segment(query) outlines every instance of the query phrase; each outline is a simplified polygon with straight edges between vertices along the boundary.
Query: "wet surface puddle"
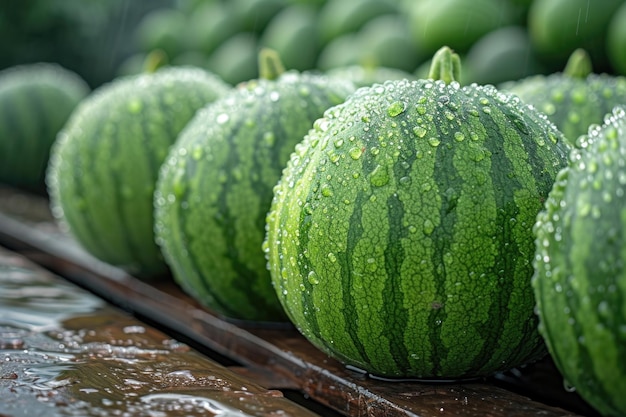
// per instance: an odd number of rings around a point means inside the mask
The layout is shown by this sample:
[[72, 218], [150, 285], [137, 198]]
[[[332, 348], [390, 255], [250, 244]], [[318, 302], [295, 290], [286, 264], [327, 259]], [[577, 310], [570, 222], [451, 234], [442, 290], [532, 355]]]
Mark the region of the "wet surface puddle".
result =
[[105, 303], [95, 296], [0, 249], [0, 416], [53, 416], [57, 415], [96, 416], [188, 416], [192, 415], [225, 416], [305, 416], [314, 414], [284, 398], [281, 392], [260, 387], [131, 316]]

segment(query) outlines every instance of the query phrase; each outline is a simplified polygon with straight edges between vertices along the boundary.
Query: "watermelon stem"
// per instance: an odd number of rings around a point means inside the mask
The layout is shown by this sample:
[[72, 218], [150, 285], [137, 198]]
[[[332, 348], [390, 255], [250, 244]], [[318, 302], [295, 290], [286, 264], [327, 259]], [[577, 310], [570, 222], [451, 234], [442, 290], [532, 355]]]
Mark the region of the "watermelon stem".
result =
[[583, 48], [578, 48], [571, 54], [566, 64], [565, 68], [563, 72], [564, 74], [573, 78], [579, 78], [583, 79], [587, 77], [592, 71], [592, 63], [589, 55]]
[[269, 48], [262, 48], [259, 53], [259, 74], [260, 78], [268, 80], [274, 80], [278, 78], [281, 74], [285, 72], [285, 68], [280, 58], [278, 53], [274, 50]]
[[428, 78], [435, 80], [441, 80], [448, 84], [449, 84], [453, 81], [460, 81], [461, 64], [459, 55], [447, 46], [444, 46], [438, 50], [433, 57], [432, 62], [428, 76]]
[[166, 53], [161, 49], [154, 49], [148, 53], [143, 63], [143, 73], [153, 73], [157, 70], [165, 65], [168, 61], [168, 57]]

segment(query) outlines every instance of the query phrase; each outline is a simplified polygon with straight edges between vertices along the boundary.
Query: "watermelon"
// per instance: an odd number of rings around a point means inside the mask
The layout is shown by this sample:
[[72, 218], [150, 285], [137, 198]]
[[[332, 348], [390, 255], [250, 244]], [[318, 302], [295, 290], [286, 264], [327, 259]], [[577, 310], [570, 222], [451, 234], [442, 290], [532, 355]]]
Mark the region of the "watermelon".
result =
[[607, 68], [606, 41], [609, 24], [624, 0], [597, 0], [593, 2], [586, 0], [534, 0], [528, 9], [527, 24], [530, 37], [535, 50], [544, 62], [559, 65], [576, 49], [582, 48], [588, 51], [598, 66], [603, 68]]
[[219, 44], [207, 59], [206, 68], [213, 72], [230, 84], [235, 84], [246, 81], [256, 76], [258, 72], [257, 64], [258, 36], [253, 32], [238, 32], [226, 40]]
[[501, 84], [500, 88], [517, 95], [527, 103], [534, 106], [547, 115], [550, 119], [573, 145], [580, 135], [586, 134], [590, 125], [602, 123], [603, 117], [612, 110], [615, 105], [626, 104], [626, 77], [612, 75], [604, 73], [600, 74], [593, 73], [591, 59], [585, 50], [577, 49], [570, 56], [563, 72], [546, 75], [535, 75], [520, 80]]
[[285, 71], [275, 51], [264, 49], [259, 54], [261, 77], [242, 84], [198, 113], [181, 134], [162, 167], [155, 195], [156, 236], [177, 281], [190, 294], [217, 313], [227, 318], [254, 321], [288, 321], [274, 292], [262, 248], [265, 231], [265, 217], [272, 200], [272, 191], [290, 154], [317, 118], [321, 117], [325, 109], [339, 103], [354, 90], [352, 83], [315, 74]]
[[616, 11], [612, 17], [611, 17], [607, 31], [606, 50], [607, 57], [614, 71], [621, 75], [626, 75], [626, 54], [624, 54], [624, 50], [626, 50], [626, 25], [623, 23], [626, 22], [626, 2], [624, 2]]
[[469, 2], [465, 0], [418, 0], [420, 1], [406, 1], [409, 24], [409, 28], [415, 43], [420, 49], [428, 54], [432, 54], [443, 45], [448, 45], [460, 53], [464, 53], [477, 41], [483, 36], [500, 27], [509, 25], [513, 23], [515, 14], [513, 6], [509, 1], [491, 0], [476, 0]]
[[470, 76], [465, 79], [480, 84], [497, 84], [518, 79], [545, 72], [542, 64], [534, 52], [526, 28], [522, 26], [512, 25], [496, 29], [483, 36], [474, 43], [468, 51], [464, 60], [464, 73], [469, 68]]
[[54, 144], [47, 176], [52, 210], [63, 227], [70, 232], [87, 251], [101, 260], [126, 269], [141, 278], [150, 279], [164, 274], [168, 271], [153, 235], [153, 194], [159, 169], [177, 135], [198, 109], [230, 90], [229, 86], [216, 76], [200, 69], [181, 67], [166, 67], [155, 72], [119, 78], [98, 88], [76, 108]]
[[57, 135], [78, 103], [89, 93], [90, 88], [78, 74], [57, 64], [49, 63], [36, 63], [11, 67], [0, 72], [0, 182], [37, 192], [45, 192], [44, 177], [51, 147]]
[[559, 169], [565, 165], [568, 147], [559, 131], [542, 114], [492, 86], [460, 86], [456, 80], [461, 70], [458, 56], [445, 46], [434, 56], [430, 79], [394, 80], [359, 89], [342, 104], [329, 108], [293, 153], [277, 186], [267, 221], [267, 235], [264, 245], [275, 290], [292, 323], [317, 347], [346, 364], [377, 376], [390, 378], [457, 379], [484, 376], [530, 362], [546, 354], [533, 309], [535, 304], [530, 281], [533, 271], [534, 241], [532, 227]]
[[262, 46], [275, 50], [280, 56], [286, 67], [302, 71], [314, 68], [319, 50], [317, 15], [317, 10], [314, 5], [296, 4], [285, 8], [272, 19], [264, 30], [260, 40]]
[[537, 220], [535, 228], [536, 240], [535, 272], [532, 281], [537, 301], [537, 311], [540, 318], [540, 331], [545, 340], [550, 353], [566, 382], [603, 415], [612, 416], [626, 416], [626, 304], [624, 300], [626, 288], [626, 197], [623, 192], [626, 187], [626, 107], [618, 107], [606, 117], [602, 126], [593, 126], [583, 138], [584, 149], [573, 151], [567, 168], [561, 171]]
[[336, 38], [346, 34], [356, 32], [368, 22], [376, 17], [388, 14], [397, 14], [398, 8], [394, 1], [388, 0], [353, 0], [349, 1], [341, 0], [327, 0], [324, 5], [320, 8], [318, 18], [320, 42], [325, 45]]
[[196, 51], [201, 53], [205, 57], [211, 54], [220, 45], [232, 36], [243, 30], [239, 17], [233, 12], [231, 4], [220, 1], [209, 1], [201, 0], [194, 8], [187, 13], [186, 29], [178, 35], [183, 38], [187, 51]]

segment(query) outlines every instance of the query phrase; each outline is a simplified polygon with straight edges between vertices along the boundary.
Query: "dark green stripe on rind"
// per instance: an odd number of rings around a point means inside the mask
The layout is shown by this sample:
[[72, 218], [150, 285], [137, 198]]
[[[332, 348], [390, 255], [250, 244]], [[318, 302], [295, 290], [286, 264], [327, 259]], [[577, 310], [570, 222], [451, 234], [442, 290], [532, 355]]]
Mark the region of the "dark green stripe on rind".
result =
[[[384, 376], [449, 377], [483, 375], [539, 357], [543, 353], [536, 330], [527, 324], [533, 320], [532, 290], [529, 285], [533, 243], [530, 228], [547, 190], [545, 179], [533, 179], [531, 174], [553, 178], [565, 159], [564, 148], [556, 149], [550, 138], [560, 134], [529, 108], [531, 123], [542, 127], [530, 135], [503, 114], [496, 124], [478, 97], [487, 96], [495, 108], [506, 98], [491, 91], [465, 92], [441, 89], [440, 83], [428, 88], [424, 82], [409, 87], [401, 81], [356, 92], [345, 104], [330, 110], [306, 139], [307, 149], [293, 156], [278, 186], [268, 221], [268, 256], [273, 279], [285, 308], [300, 330], [317, 346], [353, 365]], [[544, 141], [545, 147], [528, 157], [525, 141]], [[509, 242], [512, 254], [498, 248], [507, 233], [520, 233]], [[295, 269], [287, 260], [301, 252], [305, 261]], [[472, 238], [462, 236], [476, 227], [488, 229]], [[515, 176], [528, 176], [523, 192], [515, 191], [520, 183]], [[504, 225], [514, 214], [522, 226]], [[510, 156], [524, 159], [518, 163], [505, 162]], [[484, 259], [468, 255], [477, 250]], [[488, 288], [474, 288], [474, 281]], [[497, 206], [510, 197], [509, 205]], [[505, 138], [487, 138], [495, 133]], [[307, 277], [314, 270], [314, 280]]]
[[615, 112], [600, 130], [593, 130], [589, 136], [591, 144], [580, 152], [573, 153], [569, 168], [560, 175], [538, 219], [536, 228], [537, 240], [536, 271], [533, 281], [541, 324], [541, 332], [558, 367], [569, 385], [573, 386], [582, 397], [605, 415], [623, 415], [626, 411], [626, 402], [623, 395], [626, 389], [626, 313], [624, 296], [626, 289], [624, 226], [626, 222], [626, 210], [624, 206], [624, 190], [626, 179], [623, 174], [624, 156], [626, 152], [626, 115], [621, 109]]

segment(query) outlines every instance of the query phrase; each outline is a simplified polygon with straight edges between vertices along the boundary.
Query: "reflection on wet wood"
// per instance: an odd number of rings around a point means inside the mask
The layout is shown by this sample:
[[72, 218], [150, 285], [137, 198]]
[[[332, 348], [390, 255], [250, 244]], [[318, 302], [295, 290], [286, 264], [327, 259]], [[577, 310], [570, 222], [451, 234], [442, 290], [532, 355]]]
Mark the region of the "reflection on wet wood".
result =
[[46, 415], [148, 415], [188, 416], [197, 415], [268, 416], [312, 416], [317, 415], [286, 399], [280, 391], [266, 389], [195, 352], [188, 347], [82, 290], [0, 248], [0, 352], [2, 364], [0, 375], [0, 415], [23, 416]]
[[[241, 374], [252, 377], [267, 387], [278, 389], [297, 389], [314, 399], [348, 416], [419, 416], [424, 417], [446, 415], [475, 416], [525, 416], [530, 415], [557, 416], [594, 415], [574, 394], [564, 392], [561, 386], [541, 386], [541, 382], [525, 374], [528, 379], [521, 388], [518, 383], [522, 378], [509, 378], [506, 384], [498, 385], [498, 379], [451, 384], [387, 381], [377, 380], [358, 372], [347, 369], [312, 346], [292, 326], [282, 325], [273, 327], [228, 321], [214, 315], [186, 295], [171, 281], [149, 284], [139, 281], [119, 270], [98, 262], [83, 252], [68, 238], [54, 229], [50, 221], [26, 222], [4, 215], [0, 197], [0, 239], [38, 255], [38, 261], [130, 311], [149, 318], [242, 365], [235, 369]], [[503, 388], [504, 385], [532, 394], [544, 393], [560, 397], [551, 406]], [[564, 411], [565, 405], [576, 412]]]

